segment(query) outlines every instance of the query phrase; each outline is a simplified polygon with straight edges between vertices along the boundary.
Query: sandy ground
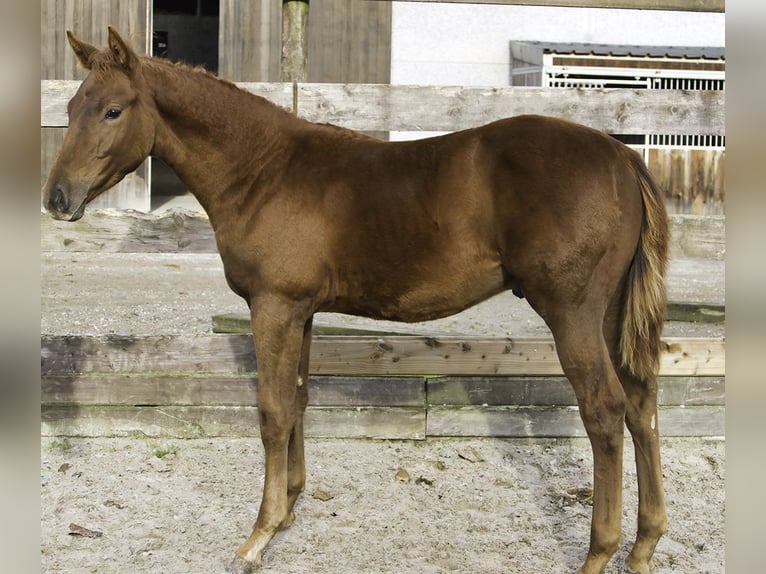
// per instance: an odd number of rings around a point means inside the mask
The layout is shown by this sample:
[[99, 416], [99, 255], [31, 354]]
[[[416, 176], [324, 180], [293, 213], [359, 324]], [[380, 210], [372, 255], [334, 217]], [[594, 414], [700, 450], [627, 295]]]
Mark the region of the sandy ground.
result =
[[[264, 573], [493, 573], [550, 574], [575, 572], [586, 554], [591, 508], [586, 495], [593, 482], [590, 449], [586, 440], [435, 439], [418, 442], [313, 439], [307, 442], [308, 487], [298, 504], [296, 524], [276, 538], [264, 557]], [[220, 572], [247, 535], [256, 516], [263, 477], [262, 447], [257, 439], [169, 440], [41, 437], [41, 571], [45, 573], [156, 574]], [[245, 304], [227, 289], [217, 255], [106, 254], [48, 253], [42, 255], [42, 334], [209, 334], [212, 314], [247, 311]], [[663, 451], [670, 530], [657, 547], [654, 574], [724, 573], [725, 443], [720, 439], [663, 439]], [[383, 324], [331, 315], [320, 315], [315, 323], [392, 329], [404, 332], [523, 336], [548, 336], [547, 328], [524, 302], [507, 293], [456, 316], [422, 325]], [[673, 299], [724, 303], [723, 262], [688, 261], [671, 264], [670, 294]], [[637, 498], [631, 442], [626, 441], [624, 543], [606, 573], [619, 573], [633, 539]], [[723, 326], [668, 323], [666, 335], [723, 336]], [[410, 481], [397, 480], [399, 469], [407, 470]]]
[[[585, 554], [591, 509], [586, 495], [592, 485], [590, 447], [585, 439], [547, 440], [449, 439], [420, 442], [331, 440], [307, 441], [308, 488], [296, 506], [297, 522], [277, 537], [265, 554], [262, 573], [501, 573], [550, 574], [575, 572]], [[256, 439], [154, 441], [141, 439], [43, 439], [41, 445], [42, 573], [219, 573], [249, 531], [256, 514], [263, 475], [262, 448]], [[670, 530], [655, 550], [655, 574], [724, 573], [724, 441], [712, 439], [664, 439], [663, 450]], [[631, 444], [627, 442], [625, 454], [624, 544], [605, 572], [620, 573], [633, 536], [637, 498]], [[94, 537], [72, 534], [80, 527], [87, 529]], [[402, 468], [409, 476], [408, 482], [396, 478]]]

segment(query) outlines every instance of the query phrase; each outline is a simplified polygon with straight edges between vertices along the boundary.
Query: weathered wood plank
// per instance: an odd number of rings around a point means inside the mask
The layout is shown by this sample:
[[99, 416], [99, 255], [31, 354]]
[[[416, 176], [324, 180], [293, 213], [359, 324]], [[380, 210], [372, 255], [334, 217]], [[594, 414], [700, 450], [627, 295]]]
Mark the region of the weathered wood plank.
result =
[[725, 227], [725, 216], [701, 216], [681, 214], [674, 214], [669, 216], [671, 236], [671, 243], [670, 256], [676, 258], [694, 258], [720, 260], [724, 260], [726, 248]]
[[725, 306], [721, 305], [698, 303], [678, 303], [668, 304], [666, 315], [666, 321], [678, 321], [702, 323], [723, 323], [725, 320]]
[[[426, 418], [424, 410], [411, 407], [399, 408], [325, 408], [309, 407], [306, 416], [306, 436], [330, 438], [364, 438], [421, 440], [427, 437], [584, 437], [585, 433], [576, 407], [434, 407]], [[113, 407], [109, 406], [65, 407], [56, 406], [42, 408], [41, 433], [46, 436], [128, 436], [137, 434], [155, 437], [168, 436], [183, 438], [230, 436], [259, 436], [257, 408], [251, 407]], [[693, 436], [723, 436], [725, 432], [725, 408], [720, 406], [697, 407], [662, 407], [659, 412], [661, 435], [670, 437]]]
[[[562, 375], [553, 340], [462, 337], [420, 337], [414, 336], [370, 337], [356, 337], [316, 336], [312, 348], [311, 373], [325, 375], [509, 375]], [[97, 372], [118, 372], [129, 373], [152, 372], [243, 373], [256, 371], [256, 365], [251, 335], [159, 336], [106, 336], [100, 337], [43, 335], [41, 339], [41, 372], [45, 375]], [[723, 338], [666, 338], [659, 374], [670, 376], [721, 376], [725, 374], [725, 344]]]
[[[147, 374], [100, 373], [93, 374], [62, 376], [47, 376], [42, 378], [41, 403], [46, 406], [60, 405], [165, 406], [252, 406], [257, 405], [257, 377], [253, 375], [222, 374], [198, 375], [191, 373], [173, 375], [159, 374]], [[422, 407], [425, 403], [425, 380], [421, 377], [311, 377], [309, 398], [311, 406], [334, 407]]]
[[[427, 396], [429, 405], [437, 407], [450, 406], [497, 406], [508, 405], [531, 406], [577, 406], [575, 395], [567, 379], [563, 377], [447, 377], [431, 378], [427, 380]], [[659, 377], [659, 404], [665, 406], [681, 406], [725, 405], [725, 379], [721, 377]]]
[[[565, 377], [441, 377], [435, 378], [413, 377], [320, 377], [311, 377], [309, 384], [309, 405], [328, 407], [397, 407], [430, 405], [435, 406], [497, 406], [508, 405], [531, 406], [576, 406], [576, 400], [570, 385]], [[62, 405], [165, 406], [251, 406], [257, 405], [257, 377], [253, 375], [232, 375], [222, 374], [198, 375], [190, 373], [177, 375], [147, 374], [98, 373], [94, 374], [43, 377], [41, 383], [41, 403], [46, 406]], [[659, 401], [662, 406], [681, 406], [725, 405], [725, 379], [721, 377], [660, 377]]]
[[68, 127], [67, 103], [73, 97], [81, 82], [78, 80], [41, 80], [41, 127]]
[[[562, 375], [553, 340], [455, 337], [401, 337], [366, 338], [362, 337], [317, 337], [312, 348], [312, 372], [319, 374], [364, 374], [371, 375], [404, 374], [442, 375], [455, 374], [488, 375]], [[720, 339], [695, 339], [667, 338], [661, 361], [660, 374], [673, 376], [694, 375], [721, 375], [725, 373], [724, 341]]]
[[[41, 80], [41, 127], [68, 127], [67, 104], [79, 87], [81, 80]], [[265, 98], [274, 103], [289, 110], [293, 110], [293, 87], [291, 83], [271, 82], [240, 82], [236, 83], [240, 88]]]
[[[632, 134], [658, 133], [723, 135], [725, 131], [724, 92], [669, 90], [593, 89], [559, 89], [519, 87], [483, 88], [393, 85], [385, 84], [331, 84], [306, 83], [297, 85], [297, 112], [310, 121], [327, 122], [358, 130], [453, 131], [481, 125], [500, 118], [529, 113], [561, 117], [611, 133]], [[41, 80], [41, 127], [63, 127], [67, 126], [66, 103], [78, 88], [78, 81]], [[240, 83], [242, 87], [291, 110], [293, 104], [292, 85], [280, 83]]]
[[[98, 406], [74, 407], [48, 406], [41, 410], [41, 433], [45, 436], [75, 436], [90, 437], [143, 435], [153, 437], [171, 436], [181, 438], [259, 436], [258, 414], [256, 407], [190, 407], [167, 406], [161, 407]], [[320, 438], [363, 438], [421, 440], [425, 438], [426, 419], [424, 408], [406, 407], [333, 408], [311, 407], [306, 411], [305, 436]]]
[[[213, 231], [206, 214], [182, 209], [174, 209], [158, 215], [141, 213], [136, 211], [94, 210], [88, 211], [85, 217], [75, 223], [55, 220], [45, 213], [41, 213], [41, 248], [43, 252], [164, 252], [209, 253], [217, 252]], [[672, 214], [669, 218], [671, 233], [671, 256], [675, 258], [695, 258], [721, 260], [725, 259], [725, 217]]]
[[[488, 437], [586, 437], [577, 407], [470, 407], [436, 407], [429, 409], [427, 424], [427, 436], [432, 437], [442, 436], [457, 437], [481, 436]], [[662, 436], [723, 436], [725, 432], [725, 408], [721, 406], [703, 406], [699, 407], [662, 407], [659, 411], [659, 427]]]
[[311, 121], [331, 123], [358, 130], [451, 131], [479, 126], [501, 118], [531, 113], [565, 118], [609, 133], [632, 134], [658, 133], [723, 135], [725, 131], [724, 92], [611, 89], [561, 89], [519, 87], [485, 88], [357, 84], [298, 84], [298, 114]]
[[247, 335], [181, 336], [126, 336], [115, 335], [99, 337], [79, 336], [43, 336], [41, 340], [41, 371], [43, 375], [48, 375], [96, 372], [101, 373], [163, 373], [167, 374], [192, 373], [255, 373], [256, 365], [252, 337]]
[[183, 209], [174, 209], [158, 215], [143, 213], [135, 211], [97, 210], [89, 211], [86, 217], [74, 222], [55, 220], [45, 213], [41, 213], [41, 251], [46, 252], [79, 252], [166, 253], [217, 253], [217, 248], [212, 228], [207, 214]]
[[[398, 0], [408, 2], [437, 2], [475, 4], [510, 5], [592, 8], [621, 9], [656, 10], [707, 12], [725, 12], [725, 0]], [[373, 0], [388, 2], [392, 0]]]

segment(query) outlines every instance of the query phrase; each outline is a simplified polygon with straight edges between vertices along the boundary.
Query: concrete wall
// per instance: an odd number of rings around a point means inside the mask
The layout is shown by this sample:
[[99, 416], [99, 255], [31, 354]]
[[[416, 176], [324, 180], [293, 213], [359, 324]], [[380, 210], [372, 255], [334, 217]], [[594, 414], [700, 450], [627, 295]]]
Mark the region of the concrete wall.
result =
[[461, 85], [503, 86], [510, 84], [510, 41], [580, 42], [610, 44], [677, 46], [725, 46], [724, 13], [707, 13], [538, 7], [516, 6], [394, 2], [392, 17], [392, 51], [391, 82], [401, 84]]

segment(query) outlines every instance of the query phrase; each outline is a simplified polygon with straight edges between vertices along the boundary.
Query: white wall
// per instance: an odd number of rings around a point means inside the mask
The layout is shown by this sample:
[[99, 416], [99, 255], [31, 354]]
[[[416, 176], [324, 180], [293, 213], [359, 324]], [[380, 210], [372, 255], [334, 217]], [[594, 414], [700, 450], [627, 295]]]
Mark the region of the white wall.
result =
[[605, 44], [720, 47], [725, 45], [724, 14], [709, 13], [563, 8], [516, 6], [394, 2], [392, 14], [392, 55], [391, 84], [467, 85], [499, 86], [510, 85], [510, 41], [582, 42]]

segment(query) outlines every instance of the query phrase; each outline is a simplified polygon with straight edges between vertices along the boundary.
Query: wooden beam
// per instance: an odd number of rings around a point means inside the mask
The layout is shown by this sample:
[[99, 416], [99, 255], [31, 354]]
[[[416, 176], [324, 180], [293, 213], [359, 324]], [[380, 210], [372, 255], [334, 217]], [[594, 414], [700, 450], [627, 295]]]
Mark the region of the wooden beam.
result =
[[[429, 410], [426, 433], [428, 437], [469, 437], [484, 436], [516, 438], [521, 437], [586, 437], [577, 407], [477, 407], [449, 408], [437, 407]], [[662, 436], [725, 436], [725, 406], [704, 407], [664, 407], [659, 409], [659, 428]]]
[[[630, 134], [659, 133], [725, 135], [725, 93], [720, 91], [548, 88], [510, 87], [496, 88], [475, 88], [440, 86], [415, 86], [376, 84], [298, 84], [295, 95], [290, 84], [246, 83], [238, 85], [289, 109], [296, 105], [298, 114], [311, 121], [331, 123], [361, 131], [453, 131], [481, 125], [497, 119], [529, 113], [561, 117], [611, 133]], [[41, 85], [41, 127], [63, 127], [67, 125], [66, 105], [80, 83], [72, 81], [42, 80]]]
[[[658, 10], [704, 12], [725, 12], [725, 0], [396, 0], [407, 2], [419, 2], [424, 3], [429, 2], [471, 4], [536, 6], [617, 9]], [[390, 0], [371, 0], [375, 1], [392, 1]]]
[[[175, 437], [179, 438], [260, 436], [257, 407], [222, 407], [197, 406], [175, 407], [88, 406], [82, 407], [52, 406], [41, 410], [41, 435], [46, 436], [70, 436], [89, 437], [124, 436]], [[426, 410], [422, 407], [409, 407], [327, 408], [309, 407], [305, 419], [305, 435], [314, 438], [352, 438], [422, 440], [426, 438]]]
[[[514, 339], [506, 338], [393, 336], [389, 337], [354, 337], [316, 336], [312, 348], [311, 373], [315, 375], [352, 375], [356, 376], [407, 375], [562, 375], [552, 339]], [[41, 337], [41, 371], [43, 375], [63, 375], [88, 372], [121, 373], [159, 372], [236, 373], [256, 372], [257, 367], [250, 335], [154, 336], [45, 336]], [[725, 346], [723, 338], [666, 338], [659, 374], [669, 376], [721, 376], [725, 374]]]
[[[41, 127], [68, 127], [67, 103], [74, 95], [81, 84], [80, 80], [41, 80]], [[265, 98], [286, 109], [293, 110], [293, 96], [294, 92], [292, 84], [277, 82], [270, 83], [264, 82], [240, 82], [236, 83], [240, 88]]]
[[[522, 406], [577, 406], [576, 398], [569, 382], [565, 377], [534, 377], [526, 376], [504, 377], [463, 376], [428, 378], [426, 392], [429, 405], [434, 407], [491, 406], [515, 405]], [[725, 406], [725, 377], [659, 377], [659, 403], [664, 406]]]
[[[309, 407], [306, 413], [305, 426], [306, 436], [320, 438], [354, 438], [422, 440], [428, 437], [585, 437], [585, 432], [576, 407], [435, 407], [426, 412], [424, 408], [404, 407], [332, 408]], [[89, 437], [124, 436], [175, 437], [179, 438], [259, 436], [258, 414], [256, 407], [159, 407], [97, 406], [74, 407], [44, 406], [41, 412], [41, 435], [46, 436], [70, 436]], [[706, 406], [702, 407], [660, 407], [659, 412], [659, 426], [662, 436], [670, 437], [691, 436], [723, 436], [725, 432], [725, 406]]]
[[[496, 406], [577, 406], [575, 395], [567, 379], [562, 376], [543, 377], [523, 376], [406, 377], [398, 376], [368, 377], [312, 376], [310, 380], [310, 407], [414, 407], [426, 405], [431, 407]], [[257, 402], [257, 376], [252, 374], [135, 373], [88, 373], [63, 376], [43, 376], [41, 383], [41, 403], [45, 406], [255, 406]], [[659, 401], [662, 406], [725, 406], [725, 381], [724, 377], [659, 377]]]
[[[96, 373], [61, 376], [44, 376], [41, 383], [41, 404], [48, 406], [84, 406], [88, 405], [137, 406], [255, 406], [257, 402], [257, 377], [253, 374], [217, 373], [164, 373]], [[425, 404], [426, 385], [423, 377], [339, 377], [311, 376], [310, 405], [318, 407], [421, 407]]]
[[[46, 213], [40, 215], [42, 252], [147, 253], [217, 253], [217, 246], [207, 214], [179, 209], [160, 214], [146, 214], [134, 211], [89, 210], [87, 216], [75, 222], [70, 222], [55, 220]], [[669, 219], [671, 234], [671, 256], [676, 259], [691, 258], [721, 260], [725, 259], [725, 217], [670, 214]]]
[[298, 114], [311, 121], [330, 123], [357, 130], [426, 131], [452, 131], [479, 126], [498, 119], [524, 114], [538, 114], [563, 118], [610, 133], [627, 134], [663, 133], [725, 135], [724, 92], [667, 90], [548, 88], [514, 87], [489, 88], [368, 84], [299, 84]]
[[308, 44], [308, 34], [309, 0], [283, 0], [282, 7], [282, 42], [280, 78], [283, 82], [302, 82], [307, 80]]

